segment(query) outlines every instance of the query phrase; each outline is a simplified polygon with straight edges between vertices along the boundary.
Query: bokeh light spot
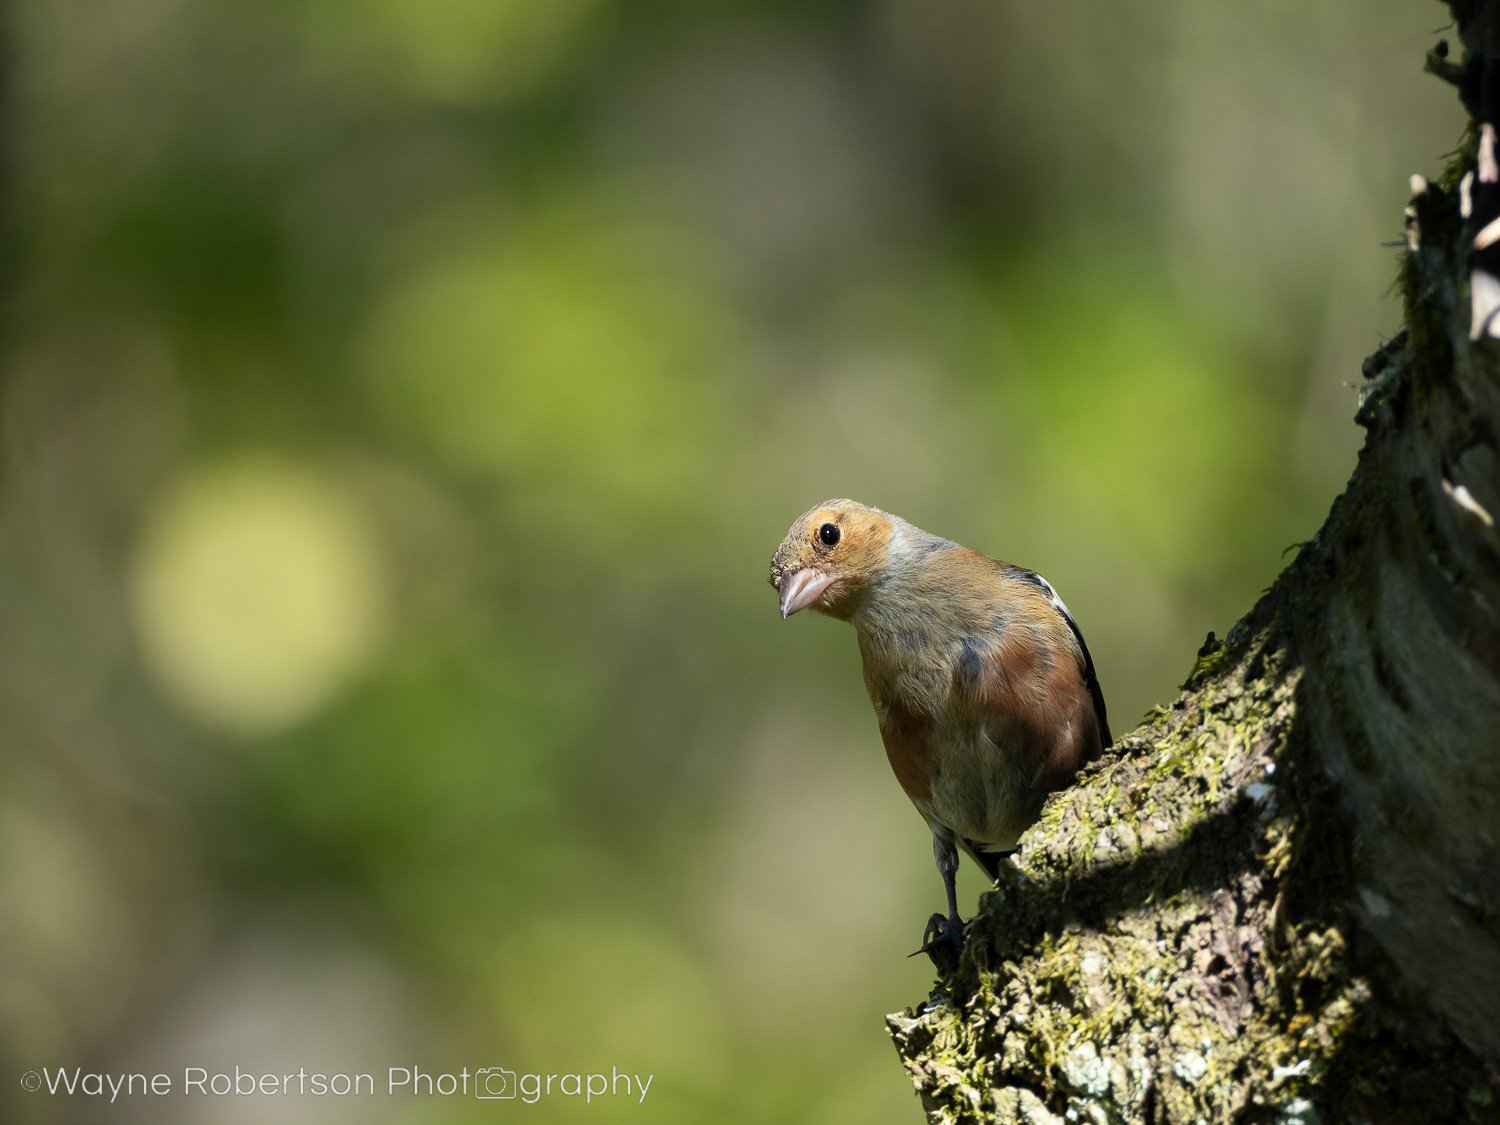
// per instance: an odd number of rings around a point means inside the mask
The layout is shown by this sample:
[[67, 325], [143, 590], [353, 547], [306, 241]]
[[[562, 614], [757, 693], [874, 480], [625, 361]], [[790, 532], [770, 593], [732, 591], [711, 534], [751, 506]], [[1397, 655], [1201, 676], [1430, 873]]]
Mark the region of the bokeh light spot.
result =
[[332, 3], [309, 17], [318, 34], [317, 40], [327, 51], [354, 56], [415, 95], [453, 104], [477, 104], [523, 95], [565, 76], [597, 26], [603, 7], [598, 0], [551, 0], [541, 4], [520, 0], [441, 0], [417, 5], [397, 0], [378, 0], [363, 4]]
[[715, 455], [715, 435], [726, 432], [725, 404], [711, 392], [708, 376], [726, 353], [732, 333], [715, 285], [711, 250], [678, 229], [656, 225], [605, 203], [572, 201], [532, 217], [525, 236], [507, 240], [466, 232], [462, 246], [436, 247], [397, 279], [372, 318], [360, 355], [372, 397], [392, 427], [427, 445], [451, 462], [507, 480], [515, 509], [553, 531], [577, 526], [594, 549], [607, 550], [654, 516], [672, 526]]
[[351, 499], [316, 471], [267, 457], [234, 461], [190, 474], [167, 493], [148, 517], [136, 559], [133, 593], [137, 627], [149, 667], [177, 705], [209, 725], [244, 734], [268, 734], [292, 725], [313, 713], [370, 662], [384, 630], [385, 585], [375, 543]]

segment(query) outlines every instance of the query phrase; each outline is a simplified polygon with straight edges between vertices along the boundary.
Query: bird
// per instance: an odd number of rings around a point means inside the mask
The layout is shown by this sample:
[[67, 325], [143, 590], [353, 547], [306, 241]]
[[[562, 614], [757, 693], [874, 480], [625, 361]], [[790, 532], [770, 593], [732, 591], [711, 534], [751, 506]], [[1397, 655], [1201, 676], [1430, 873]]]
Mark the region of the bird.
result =
[[1082, 631], [1052, 585], [1035, 571], [1010, 564], [929, 533], [890, 513], [846, 498], [818, 503], [795, 520], [770, 561], [769, 583], [777, 590], [783, 620], [808, 609], [854, 626], [866, 685], [891, 770], [931, 831], [934, 858], [944, 884], [947, 912], [931, 914], [920, 947], [938, 964], [955, 964], [965, 938], [955, 890], [959, 849], [971, 857], [993, 882], [1021, 835], [1038, 817], [1047, 794], [1070, 785], [1083, 765], [1099, 756], [1112, 742], [1104, 698]]

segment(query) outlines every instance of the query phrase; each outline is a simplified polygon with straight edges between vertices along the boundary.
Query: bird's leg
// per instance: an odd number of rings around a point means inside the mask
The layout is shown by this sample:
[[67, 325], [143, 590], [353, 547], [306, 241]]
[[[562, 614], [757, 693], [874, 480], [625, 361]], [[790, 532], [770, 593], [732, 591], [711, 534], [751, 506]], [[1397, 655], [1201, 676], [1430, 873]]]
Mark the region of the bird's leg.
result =
[[934, 828], [933, 833], [934, 856], [945, 886], [948, 909], [948, 916], [936, 912], [929, 918], [923, 937], [923, 944], [917, 953], [927, 953], [940, 973], [947, 974], [957, 967], [964, 940], [964, 926], [957, 907], [956, 875], [959, 863], [957, 850], [952, 835]]

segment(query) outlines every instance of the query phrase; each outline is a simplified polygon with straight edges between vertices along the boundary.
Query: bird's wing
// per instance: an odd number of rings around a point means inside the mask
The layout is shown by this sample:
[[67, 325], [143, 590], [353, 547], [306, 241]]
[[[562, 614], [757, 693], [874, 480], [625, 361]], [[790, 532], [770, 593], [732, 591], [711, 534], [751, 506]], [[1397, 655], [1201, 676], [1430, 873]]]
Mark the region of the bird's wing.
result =
[[1114, 742], [1108, 724], [1106, 706], [1090, 652], [1080, 628], [1065, 604], [1048, 581], [1036, 572], [1024, 568], [1012, 566], [1006, 572], [1013, 579], [1033, 585], [1045, 593], [1051, 605], [1065, 622], [1077, 644], [1081, 659], [1081, 669], [1085, 686], [1091, 699], [1101, 739], [1101, 748], [1107, 748]]

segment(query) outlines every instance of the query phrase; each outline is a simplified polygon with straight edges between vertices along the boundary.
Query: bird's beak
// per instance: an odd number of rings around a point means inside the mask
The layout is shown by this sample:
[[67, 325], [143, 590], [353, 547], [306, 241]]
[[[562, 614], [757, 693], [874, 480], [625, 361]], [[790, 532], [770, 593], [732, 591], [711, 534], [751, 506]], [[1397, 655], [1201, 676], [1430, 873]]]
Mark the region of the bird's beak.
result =
[[781, 613], [784, 619], [815, 603], [835, 580], [836, 575], [810, 568], [804, 568], [782, 576], [778, 585]]

